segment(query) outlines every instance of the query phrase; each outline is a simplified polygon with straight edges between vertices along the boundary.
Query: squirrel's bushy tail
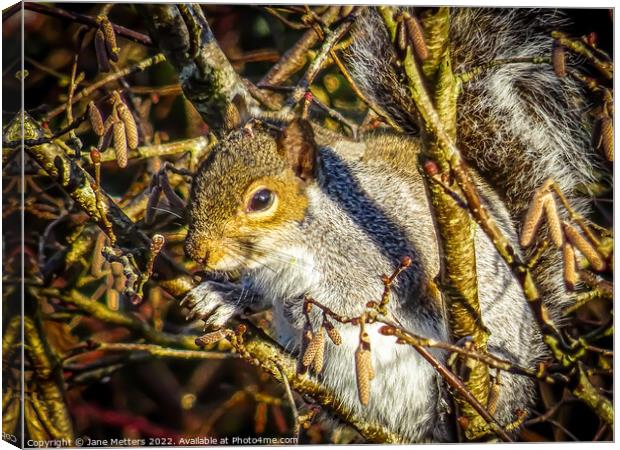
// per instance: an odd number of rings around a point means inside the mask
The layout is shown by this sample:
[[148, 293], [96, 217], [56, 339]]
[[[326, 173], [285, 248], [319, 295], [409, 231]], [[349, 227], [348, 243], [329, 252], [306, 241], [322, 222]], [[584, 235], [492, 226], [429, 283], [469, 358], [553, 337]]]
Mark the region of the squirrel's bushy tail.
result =
[[[597, 179], [598, 158], [591, 142], [591, 130], [588, 124], [586, 95], [580, 85], [569, 77], [558, 78], [550, 64], [512, 63], [491, 67], [463, 85], [458, 101], [457, 144], [464, 156], [502, 195], [515, 220], [519, 222], [535, 190], [549, 177], [555, 180], [580, 213], [587, 213], [587, 202], [576, 195], [579, 187], [587, 185]], [[566, 21], [560, 12], [551, 10], [469, 8], [454, 8], [451, 13], [450, 42], [454, 73], [464, 73], [494, 60], [534, 57], [551, 55], [553, 42], [549, 31], [565, 27]], [[406, 131], [415, 132], [413, 103], [406, 88], [404, 77], [396, 63], [397, 57], [377, 10], [369, 8], [356, 25], [356, 34], [347, 56], [351, 72], [359, 87]]]

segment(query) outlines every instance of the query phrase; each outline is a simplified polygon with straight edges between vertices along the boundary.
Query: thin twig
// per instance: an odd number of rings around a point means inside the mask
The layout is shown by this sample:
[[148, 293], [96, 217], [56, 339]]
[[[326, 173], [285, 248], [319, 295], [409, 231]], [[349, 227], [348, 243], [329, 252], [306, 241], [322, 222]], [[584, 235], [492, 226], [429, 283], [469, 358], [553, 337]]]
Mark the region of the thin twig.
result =
[[[395, 130], [401, 130], [401, 129], [396, 122], [372, 101], [358, 88], [357, 84], [346, 67], [336, 53], [336, 45], [329, 50], [330, 56], [349, 85], [358, 98], [364, 103], [376, 114]], [[321, 39], [324, 37], [326, 28], [321, 28], [314, 24], [313, 28]]]
[[505, 442], [513, 442], [510, 437], [496, 420], [470, 392], [459, 378], [457, 377], [425, 348], [420, 346], [414, 345], [414, 347], [423, 358], [427, 360], [450, 386], [459, 392], [464, 398], [489, 425], [493, 431]]
[[[284, 53], [280, 59], [258, 83], [258, 87], [264, 84], [277, 85], [288, 79], [305, 65], [307, 58], [307, 52], [319, 41], [319, 37], [314, 30], [308, 30], [303, 35], [291, 48]], [[321, 16], [324, 23], [329, 25], [335, 21], [340, 11], [340, 6], [330, 6], [325, 13]]]
[[264, 10], [284, 24], [286, 26], [292, 29], [297, 30], [301, 30], [309, 28], [309, 24], [298, 22], [294, 22], [290, 20], [282, 15], [275, 9], [271, 7], [265, 6]]
[[[77, 102], [84, 98], [86, 98], [100, 88], [107, 84], [132, 74], [143, 71], [149, 67], [165, 60], [164, 54], [159, 53], [155, 55], [102, 78], [86, 87], [73, 97], [72, 104]], [[68, 105], [62, 104], [48, 112], [45, 116], [44, 121], [48, 121], [64, 111]]]
[[[29, 2], [24, 2], [24, 9], [30, 10], [36, 12], [50, 16], [66, 19], [74, 22], [83, 24], [96, 29], [99, 25], [96, 18], [86, 15], [68, 11], [55, 7], [49, 6], [41, 3]], [[153, 45], [149, 36], [118, 25], [113, 24], [114, 31], [118, 35], [147, 46]]]
[[485, 64], [471, 68], [471, 69], [454, 74], [461, 83], [467, 83], [482, 75], [485, 72], [500, 66], [514, 64], [551, 64], [551, 57], [543, 56], [539, 56], [535, 57], [531, 57], [509, 58], [493, 60]]
[[563, 315], [567, 315], [571, 314], [586, 305], [593, 300], [604, 299], [612, 300], [613, 298], [611, 294], [600, 289], [595, 288], [589, 291], [581, 293], [576, 297], [575, 302], [571, 305], [567, 307], [562, 311]]
[[330, 56], [330, 52], [336, 44], [350, 29], [354, 21], [362, 12], [364, 8], [358, 8], [351, 14], [334, 30], [327, 35], [317, 55], [300, 81], [286, 103], [286, 107], [290, 108], [301, 100], [316, 77], [321, 69], [324, 61]]
[[299, 442], [300, 432], [300, 422], [298, 410], [295, 401], [289, 382], [283, 367], [278, 363], [274, 362], [280, 372], [282, 381], [284, 385], [287, 398], [291, 407], [291, 411], [293, 416], [293, 421], [294, 425], [293, 432], [293, 436], [296, 440], [296, 442]]
[[[228, 352], [219, 352], [196, 350], [181, 350], [168, 348], [160, 345], [148, 344], [124, 343], [98, 343], [91, 351], [129, 352], [146, 352], [154, 356], [164, 358], [187, 359], [187, 360], [196, 359], [203, 359], [216, 360], [238, 358], [238, 355]], [[75, 357], [83, 354], [73, 355]]]
[[502, 370], [506, 372], [538, 379], [541, 379], [549, 384], [554, 384], [559, 381], [564, 382], [569, 381], [563, 374], [549, 374], [544, 368], [534, 369], [527, 368], [498, 357], [490, 353], [484, 353], [477, 351], [473, 348], [464, 348], [457, 345], [422, 337], [405, 330], [385, 320], [377, 319], [377, 322], [385, 324], [387, 328], [382, 329], [381, 332], [386, 335], [392, 335], [408, 344], [432, 348], [437, 348], [447, 350], [485, 363], [490, 367]]

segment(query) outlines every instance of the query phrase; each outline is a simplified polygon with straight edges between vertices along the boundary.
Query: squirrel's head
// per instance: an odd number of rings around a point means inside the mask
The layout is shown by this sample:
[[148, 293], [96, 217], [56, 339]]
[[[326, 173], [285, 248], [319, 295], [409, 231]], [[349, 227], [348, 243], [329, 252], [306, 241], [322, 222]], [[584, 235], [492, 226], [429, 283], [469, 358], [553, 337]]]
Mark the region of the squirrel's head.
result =
[[189, 229], [185, 244], [186, 254], [209, 270], [236, 271], [253, 268], [263, 265], [273, 245], [288, 235], [287, 230], [304, 220], [308, 203], [306, 187], [315, 181], [317, 150], [311, 125], [305, 120], [293, 120], [278, 136], [261, 129], [242, 129], [232, 133], [218, 144], [198, 169], [193, 181], [188, 209]]

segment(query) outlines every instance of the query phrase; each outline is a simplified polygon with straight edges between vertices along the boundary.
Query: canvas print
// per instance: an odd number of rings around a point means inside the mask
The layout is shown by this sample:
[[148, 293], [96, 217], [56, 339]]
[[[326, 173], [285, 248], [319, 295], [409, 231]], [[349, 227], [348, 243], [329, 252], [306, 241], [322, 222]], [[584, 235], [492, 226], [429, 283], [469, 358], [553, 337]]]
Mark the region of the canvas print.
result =
[[3, 223], [2, 384], [3, 440], [18, 447], [119, 447], [235, 445], [477, 443], [613, 441], [613, 261], [614, 9], [574, 9], [364, 5], [267, 5], [23, 2], [3, 10], [2, 201]]

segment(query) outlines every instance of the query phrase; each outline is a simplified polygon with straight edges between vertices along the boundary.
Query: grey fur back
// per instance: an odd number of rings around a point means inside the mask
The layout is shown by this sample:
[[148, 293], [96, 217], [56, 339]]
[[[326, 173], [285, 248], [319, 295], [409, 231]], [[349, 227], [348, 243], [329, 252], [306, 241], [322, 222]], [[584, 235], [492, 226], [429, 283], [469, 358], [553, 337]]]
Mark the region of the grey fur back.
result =
[[[466, 160], [495, 188], [510, 212], [516, 228], [520, 233], [522, 218], [535, 190], [551, 177], [556, 181], [577, 212], [587, 216], [589, 212], [589, 201], [578, 193], [579, 189], [596, 180], [600, 175], [601, 160], [591, 145], [591, 124], [587, 116], [587, 97], [583, 87], [569, 77], [558, 78], [550, 64], [510, 63], [489, 69], [463, 85], [458, 101], [457, 144]], [[552, 51], [551, 30], [564, 28], [568, 23], [563, 14], [558, 10], [528, 9], [452, 8], [450, 31], [451, 52], [454, 73], [462, 73], [497, 59], [550, 56]], [[352, 75], [362, 90], [371, 98], [407, 132], [417, 134], [413, 113], [415, 106], [406, 89], [405, 76], [396, 64], [397, 56], [381, 18], [376, 10], [370, 8], [355, 26], [356, 36], [347, 56]], [[570, 300], [563, 283], [560, 254], [554, 248], [545, 252], [534, 274], [555, 319], [560, 321], [559, 306]]]
[[[565, 194], [576, 202], [576, 207], [583, 213], [587, 212], [586, 202], [575, 200], [577, 187], [596, 180], [597, 157], [590, 142], [590, 126], [585, 117], [586, 97], [582, 87], [569, 77], [558, 78], [549, 64], [515, 63], [494, 67], [465, 85], [459, 98], [457, 143], [464, 156], [498, 191], [505, 200], [515, 220], [519, 221], [535, 189], [551, 176], [557, 181]], [[556, 10], [468, 8], [453, 8], [450, 31], [451, 51], [455, 73], [465, 72], [496, 59], [515, 58], [551, 55], [552, 41], [550, 31], [568, 24], [562, 13]], [[360, 87], [407, 131], [416, 133], [412, 111], [416, 110], [405, 87], [404, 76], [395, 64], [397, 58], [381, 19], [375, 10], [370, 9], [356, 25], [356, 36], [347, 57], [352, 75]]]

